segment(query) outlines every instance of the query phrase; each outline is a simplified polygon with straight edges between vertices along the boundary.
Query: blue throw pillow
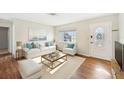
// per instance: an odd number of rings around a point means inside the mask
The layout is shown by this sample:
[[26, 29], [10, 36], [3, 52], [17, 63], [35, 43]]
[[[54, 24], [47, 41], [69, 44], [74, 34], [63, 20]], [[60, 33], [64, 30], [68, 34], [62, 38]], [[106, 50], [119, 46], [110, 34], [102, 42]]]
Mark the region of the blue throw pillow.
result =
[[31, 43], [26, 43], [26, 48], [32, 49], [33, 48]]
[[69, 44], [68, 43], [67, 48], [72, 48], [73, 49], [74, 48], [74, 44]]

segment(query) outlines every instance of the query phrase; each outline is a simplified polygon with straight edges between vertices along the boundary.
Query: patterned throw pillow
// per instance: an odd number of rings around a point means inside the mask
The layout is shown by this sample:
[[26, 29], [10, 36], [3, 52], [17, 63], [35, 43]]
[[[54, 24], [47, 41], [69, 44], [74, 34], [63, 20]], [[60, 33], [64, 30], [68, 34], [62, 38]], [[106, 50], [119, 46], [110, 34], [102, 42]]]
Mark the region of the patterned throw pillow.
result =
[[33, 42], [31, 43], [32, 47], [33, 48], [37, 48], [35, 43]]
[[45, 45], [46, 47], [51, 46], [53, 46], [53, 41], [48, 41], [50, 42], [46, 42]]

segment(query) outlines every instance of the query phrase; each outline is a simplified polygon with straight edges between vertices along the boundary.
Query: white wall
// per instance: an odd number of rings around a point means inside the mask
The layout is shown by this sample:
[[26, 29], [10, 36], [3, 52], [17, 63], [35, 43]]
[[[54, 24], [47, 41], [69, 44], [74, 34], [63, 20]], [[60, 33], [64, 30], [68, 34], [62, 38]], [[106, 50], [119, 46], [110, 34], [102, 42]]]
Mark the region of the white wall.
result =
[[49, 26], [37, 23], [23, 20], [15, 19], [13, 21], [13, 28], [14, 34], [13, 32], [14, 38], [14, 49], [16, 49], [16, 41], [21, 41], [23, 43], [27, 42], [29, 39], [29, 31], [37, 31], [37, 30], [41, 31], [46, 32], [47, 36], [47, 40], [51, 41], [52, 40], [54, 39], [54, 28], [51, 26]]
[[15, 40], [17, 41], [21, 41], [25, 43], [26, 42], [29, 40], [29, 31], [39, 31], [37, 30], [42, 31], [47, 33], [47, 40], [53, 40], [54, 36], [54, 34], [53, 27], [51, 26], [43, 25], [38, 23], [30, 22], [31, 21], [17, 20], [18, 19], [14, 20], [15, 32]]
[[124, 13], [120, 13], [122, 14], [119, 14], [119, 41], [124, 44]]
[[[77, 38], [77, 44], [78, 54], [87, 55], [89, 55], [89, 31], [90, 33], [89, 25], [95, 23], [104, 22], [108, 21], [112, 22], [112, 29], [114, 30], [118, 29], [118, 15], [116, 14], [114, 15], [107, 16], [95, 18], [81, 21], [69, 24], [62, 25], [60, 26], [56, 26], [55, 29], [55, 36], [56, 42], [59, 42], [59, 31], [67, 30], [71, 29], [75, 29], [76, 30]], [[118, 31], [115, 31], [111, 34], [113, 34], [113, 43], [117, 38], [118, 40]], [[113, 44], [113, 52], [114, 50], [114, 42]], [[114, 54], [113, 55], [114, 57]]]

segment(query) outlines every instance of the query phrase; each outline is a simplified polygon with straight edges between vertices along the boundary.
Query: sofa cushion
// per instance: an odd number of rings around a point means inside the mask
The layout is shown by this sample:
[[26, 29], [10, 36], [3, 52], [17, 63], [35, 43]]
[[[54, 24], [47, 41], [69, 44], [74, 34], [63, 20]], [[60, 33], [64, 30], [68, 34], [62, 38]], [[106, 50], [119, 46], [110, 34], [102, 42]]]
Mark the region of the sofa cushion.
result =
[[49, 47], [45, 47], [41, 50], [44, 51], [42, 50], [47, 50], [56, 49], [56, 46], [47, 46]]
[[34, 49], [30, 49], [27, 53], [37, 53], [41, 51], [41, 50], [37, 48], [32, 48]]
[[40, 71], [41, 71], [41, 65], [37, 63], [36, 64], [33, 60], [29, 59], [27, 60], [19, 61], [18, 64], [19, 62], [19, 66], [20, 72], [23, 76], [28, 77]]
[[28, 48], [23, 48], [23, 51], [26, 52], [30, 51], [30, 49]]
[[64, 47], [63, 52], [67, 54], [74, 55], [76, 54], [76, 50], [71, 48], [65, 48]]

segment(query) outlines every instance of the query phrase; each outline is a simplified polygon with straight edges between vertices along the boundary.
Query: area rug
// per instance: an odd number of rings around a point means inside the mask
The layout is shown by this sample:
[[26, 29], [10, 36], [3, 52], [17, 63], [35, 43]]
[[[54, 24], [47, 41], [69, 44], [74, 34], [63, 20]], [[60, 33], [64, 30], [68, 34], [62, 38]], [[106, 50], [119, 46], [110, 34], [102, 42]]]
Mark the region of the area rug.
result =
[[57, 67], [53, 69], [50, 69], [49, 72], [51, 74], [53, 74], [61, 68], [67, 61], [66, 61]]
[[49, 68], [44, 65], [42, 65], [41, 75], [42, 75], [41, 79], [67, 79], [71, 78], [71, 77], [75, 71], [79, 68], [82, 63], [83, 65], [83, 63], [85, 60], [86, 59], [81, 57], [75, 56], [68, 56], [68, 58], [67, 62], [64, 63], [55, 69], [55, 71], [51, 72]]

